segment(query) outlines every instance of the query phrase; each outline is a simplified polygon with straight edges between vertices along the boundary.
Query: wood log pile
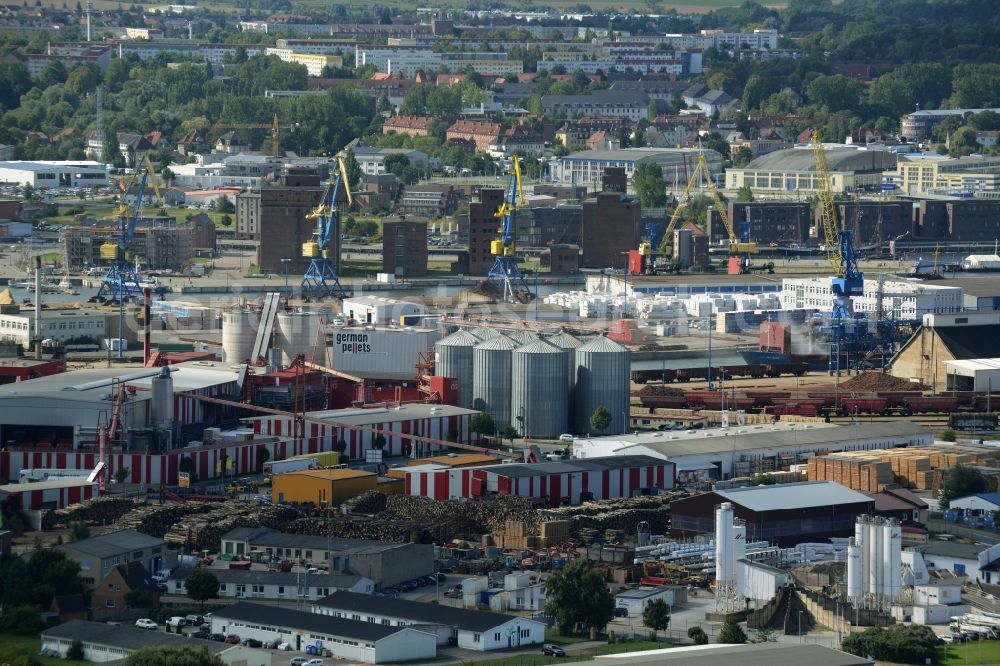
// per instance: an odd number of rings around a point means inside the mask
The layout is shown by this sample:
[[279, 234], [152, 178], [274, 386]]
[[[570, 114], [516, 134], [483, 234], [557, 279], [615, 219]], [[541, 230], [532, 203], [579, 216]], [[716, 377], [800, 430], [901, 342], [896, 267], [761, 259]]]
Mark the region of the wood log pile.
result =
[[590, 502], [577, 506], [570, 506], [544, 510], [541, 514], [544, 520], [568, 520], [570, 528], [570, 533], [579, 537], [581, 528], [603, 532], [610, 530], [618, 530], [627, 533], [634, 533], [639, 522], [647, 521], [653, 534], [663, 534], [668, 532], [670, 518], [669, 503], [688, 495], [684, 492], [676, 491], [647, 496]]
[[100, 525], [117, 523], [124, 515], [141, 505], [137, 499], [107, 496], [81, 503], [73, 504], [61, 509], [46, 512], [43, 517], [42, 525], [43, 529], [54, 529], [67, 527], [72, 523], [78, 522]]

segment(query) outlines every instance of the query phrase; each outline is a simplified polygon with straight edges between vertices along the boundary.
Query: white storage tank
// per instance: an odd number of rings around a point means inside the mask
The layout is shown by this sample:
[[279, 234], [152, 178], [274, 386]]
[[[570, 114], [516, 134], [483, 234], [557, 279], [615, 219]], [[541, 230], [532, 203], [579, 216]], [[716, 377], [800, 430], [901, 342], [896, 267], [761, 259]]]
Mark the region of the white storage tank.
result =
[[222, 343], [223, 361], [230, 363], [240, 363], [246, 360], [256, 361], [249, 358], [253, 351], [259, 320], [258, 316], [248, 309], [240, 308], [222, 314]]
[[717, 601], [723, 598], [734, 582], [732, 573], [733, 539], [733, 509], [732, 504], [726, 502], [716, 507], [715, 516], [715, 552], [716, 596]]
[[282, 312], [277, 315], [277, 326], [274, 333], [275, 341], [274, 347], [280, 351], [280, 357], [283, 367], [288, 367], [298, 355], [304, 355], [306, 360], [317, 363], [323, 363], [325, 359], [325, 343], [324, 326], [328, 315], [312, 312]]
[[855, 603], [859, 602], [863, 596], [862, 585], [862, 576], [863, 572], [862, 559], [863, 554], [861, 546], [857, 545], [855, 538], [849, 539], [847, 551], [847, 593], [848, 599]]

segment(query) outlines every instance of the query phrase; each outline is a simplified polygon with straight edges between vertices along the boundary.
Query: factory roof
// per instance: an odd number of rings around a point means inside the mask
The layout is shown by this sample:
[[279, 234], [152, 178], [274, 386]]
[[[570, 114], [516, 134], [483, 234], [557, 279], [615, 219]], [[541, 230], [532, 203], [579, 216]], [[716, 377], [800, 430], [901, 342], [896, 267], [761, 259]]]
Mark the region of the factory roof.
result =
[[739, 488], [713, 491], [726, 500], [756, 512], [835, 505], [839, 504], [872, 503], [873, 499], [864, 494], [831, 481], [808, 481], [804, 482]]
[[123, 624], [111, 624], [81, 620], [71, 620], [63, 624], [41, 631], [42, 639], [50, 637], [68, 640], [79, 640], [85, 644], [94, 644], [119, 648], [130, 651], [150, 647], [164, 645], [175, 647], [186, 646], [203, 647], [212, 652], [220, 652], [231, 647], [228, 644], [185, 636], [170, 634], [160, 631], [150, 631]]
[[817, 644], [773, 643], [764, 643], [739, 645], [715, 644], [696, 646], [675, 646], [669, 649], [613, 654], [600, 656], [589, 662], [598, 666], [620, 666], [646, 664], [676, 663], [697, 666], [730, 666], [735, 663], [745, 666], [800, 666], [805, 663], [811, 666], [864, 666], [872, 664], [870, 660]]
[[[701, 455], [713, 453], [789, 447], [804, 447], [828, 444], [836, 450], [841, 450], [847, 442], [888, 437], [904, 437], [930, 434], [927, 429], [914, 422], [890, 422], [862, 423], [841, 426], [823, 423], [751, 425], [729, 429], [717, 428], [684, 432], [651, 432], [593, 439], [597, 442], [611, 440], [621, 442], [620, 452], [641, 453], [643, 448], [664, 456], [672, 460], [685, 455]], [[582, 439], [577, 441], [585, 444], [588, 440]]]
[[[301, 574], [296, 572], [290, 572], [255, 570], [233, 570], [226, 568], [212, 568], [211, 573], [216, 576], [220, 583], [278, 585], [297, 585], [301, 582], [307, 583], [313, 586], [335, 588], [349, 588], [357, 584], [364, 577], [350, 574], [309, 574], [306, 581], [299, 581]], [[172, 573], [170, 580], [184, 580], [198, 569], [182, 569]]]
[[[839, 172], [872, 171], [881, 171], [895, 166], [897, 159], [895, 154], [887, 151], [861, 150], [855, 148], [827, 149], [826, 154], [830, 171]], [[766, 170], [786, 172], [804, 171], [811, 172], [816, 170], [814, 154], [810, 146], [775, 151], [755, 158], [743, 169], [749, 171]]]
[[962, 559], [973, 560], [978, 561], [981, 553], [990, 547], [984, 544], [971, 544], [954, 541], [931, 540], [920, 549], [926, 554]]
[[97, 481], [88, 481], [86, 477], [77, 477], [26, 483], [13, 483], [0, 485], [0, 493], [15, 493], [56, 489], [80, 487], [91, 485], [95, 485]]
[[1000, 285], [994, 275], [990, 277], [975, 277], [932, 280], [923, 280], [924, 284], [943, 286], [961, 287], [966, 295], [978, 297], [991, 297], [1000, 296]]
[[434, 456], [412, 460], [407, 463], [408, 466], [421, 466], [431, 464], [435, 464], [445, 466], [474, 465], [495, 464], [500, 462], [497, 457], [483, 454], [464, 454], [452, 453], [444, 455]]
[[661, 594], [671, 589], [683, 589], [685, 586], [675, 585], [667, 585], [654, 587], [626, 590], [615, 595], [617, 599], [644, 599]]
[[426, 404], [404, 404], [397, 407], [384, 408], [329, 410], [310, 412], [309, 417], [357, 426], [372, 425], [414, 419], [460, 416], [477, 413], [477, 411], [448, 405]]
[[538, 622], [528, 618], [506, 615], [401, 599], [397, 598], [377, 597], [372, 595], [338, 591], [316, 602], [320, 606], [333, 609], [364, 612], [416, 621], [425, 624], [437, 624], [454, 627], [461, 630], [484, 632], [516, 619], [522, 622]]
[[354, 469], [310, 469], [306, 470], [299, 470], [283, 473], [278, 475], [287, 477], [296, 476], [303, 476], [330, 481], [337, 481], [358, 478], [375, 476], [374, 473], [362, 470]]
[[163, 546], [165, 543], [163, 539], [152, 537], [131, 529], [126, 529], [73, 542], [56, 547], [98, 557], [108, 557], [120, 554], [124, 552]]
[[346, 638], [370, 641], [378, 641], [406, 629], [406, 627], [391, 626], [290, 609], [262, 604], [240, 602], [215, 611], [212, 617], [255, 623], [260, 623], [310, 631]]
[[970, 371], [983, 370], [995, 370], [1000, 369], [1000, 358], [982, 358], [978, 359], [960, 359], [952, 361], [945, 361], [950, 369]]
[[617, 469], [633, 467], [661, 465], [665, 462], [661, 459], [643, 455], [620, 455], [528, 464], [516, 463], [487, 467], [486, 471], [500, 476], [521, 478], [545, 475]]
[[988, 358], [996, 352], [995, 342], [1000, 331], [1000, 325], [973, 325], [971, 326], [959, 326], [935, 327], [935, 332], [940, 341], [951, 353], [958, 360], [977, 359]]

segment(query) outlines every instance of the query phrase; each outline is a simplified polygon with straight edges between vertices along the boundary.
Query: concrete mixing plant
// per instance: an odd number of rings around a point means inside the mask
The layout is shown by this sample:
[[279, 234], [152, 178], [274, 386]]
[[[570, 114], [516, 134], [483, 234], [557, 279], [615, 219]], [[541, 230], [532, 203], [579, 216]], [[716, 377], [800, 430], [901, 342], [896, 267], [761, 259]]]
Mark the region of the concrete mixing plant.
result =
[[888, 609], [901, 598], [903, 589], [901, 546], [901, 527], [896, 519], [860, 515], [855, 525], [855, 536], [849, 540], [847, 552], [847, 597], [855, 607], [870, 609]]

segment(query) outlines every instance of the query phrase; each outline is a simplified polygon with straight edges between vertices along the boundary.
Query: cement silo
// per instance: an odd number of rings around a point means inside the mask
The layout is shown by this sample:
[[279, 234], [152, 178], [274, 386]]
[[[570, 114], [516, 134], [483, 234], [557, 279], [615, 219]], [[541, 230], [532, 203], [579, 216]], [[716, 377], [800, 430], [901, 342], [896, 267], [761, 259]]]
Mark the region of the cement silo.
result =
[[326, 344], [324, 328], [327, 318], [325, 314], [313, 312], [280, 312], [277, 316], [277, 326], [274, 333], [275, 339], [274, 348], [280, 350], [282, 366], [288, 367], [298, 355], [304, 355], [306, 360], [318, 363], [323, 363], [325, 359], [325, 350]]
[[605, 337], [598, 337], [576, 349], [574, 397], [574, 429], [578, 435], [592, 432], [590, 417], [599, 406], [607, 409], [612, 419], [609, 427], [597, 435], [621, 434], [629, 429], [628, 416], [630, 408], [630, 384], [631, 360], [628, 348]]
[[[222, 342], [223, 360], [228, 363], [240, 363], [248, 359], [252, 353], [255, 341], [259, 319], [255, 313], [246, 308], [238, 308], [230, 311], [223, 313], [222, 336]], [[257, 359], [249, 359], [253, 362]]]
[[859, 605], [864, 595], [863, 591], [862, 578], [864, 572], [864, 568], [862, 564], [863, 552], [863, 547], [857, 543], [856, 538], [852, 538], [848, 540], [847, 555], [847, 597], [855, 606]]
[[435, 343], [435, 375], [449, 377], [459, 380], [459, 407], [470, 408], [472, 404], [473, 382], [473, 348], [481, 340], [465, 329], [461, 329]]
[[473, 375], [472, 408], [489, 414], [494, 420], [499, 431], [512, 424], [511, 414], [512, 382], [512, 352], [519, 345], [509, 337], [501, 335], [484, 341], [473, 348]]
[[514, 427], [526, 437], [554, 439], [567, 432], [569, 403], [567, 370], [563, 349], [543, 340], [537, 340], [514, 350], [512, 357], [512, 390], [511, 411]]
[[715, 559], [716, 599], [717, 605], [731, 595], [732, 587], [735, 582], [733, 573], [734, 519], [733, 504], [726, 502], [717, 506], [715, 510]]

